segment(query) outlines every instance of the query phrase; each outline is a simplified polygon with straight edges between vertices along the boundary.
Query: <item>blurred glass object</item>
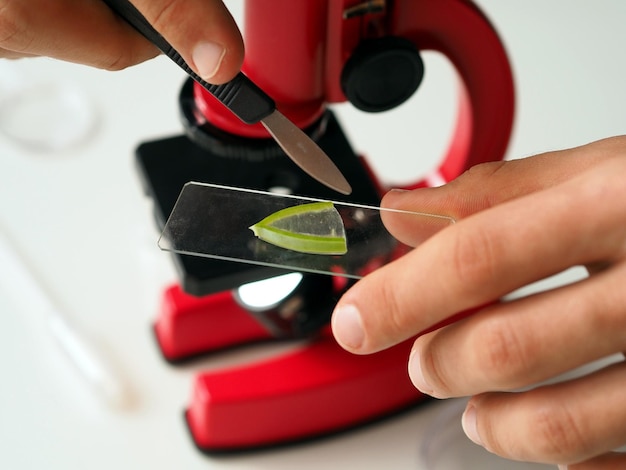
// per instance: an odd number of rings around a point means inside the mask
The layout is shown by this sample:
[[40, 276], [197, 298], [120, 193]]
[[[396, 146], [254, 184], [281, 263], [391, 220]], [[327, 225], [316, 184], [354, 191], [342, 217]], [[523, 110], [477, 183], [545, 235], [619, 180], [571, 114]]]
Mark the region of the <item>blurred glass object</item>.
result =
[[27, 77], [20, 71], [19, 62], [4, 61], [0, 63], [0, 133], [13, 142], [31, 151], [48, 152], [56, 152], [69, 150], [87, 141], [96, 132], [98, 121], [98, 114], [92, 101], [79, 87], [64, 81], [40, 80]]

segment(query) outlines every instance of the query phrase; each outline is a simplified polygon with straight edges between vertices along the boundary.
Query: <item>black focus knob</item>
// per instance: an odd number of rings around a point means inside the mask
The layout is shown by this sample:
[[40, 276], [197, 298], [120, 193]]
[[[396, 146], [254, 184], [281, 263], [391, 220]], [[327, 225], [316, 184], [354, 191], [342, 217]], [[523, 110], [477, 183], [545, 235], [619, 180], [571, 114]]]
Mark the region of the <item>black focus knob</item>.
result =
[[359, 44], [344, 66], [341, 78], [341, 85], [344, 93], [349, 101], [358, 109], [369, 112], [379, 112], [391, 109], [403, 103], [416, 91], [422, 80], [424, 73], [424, 66], [418, 50], [413, 43], [406, 39], [398, 37], [386, 37], [364, 40]]

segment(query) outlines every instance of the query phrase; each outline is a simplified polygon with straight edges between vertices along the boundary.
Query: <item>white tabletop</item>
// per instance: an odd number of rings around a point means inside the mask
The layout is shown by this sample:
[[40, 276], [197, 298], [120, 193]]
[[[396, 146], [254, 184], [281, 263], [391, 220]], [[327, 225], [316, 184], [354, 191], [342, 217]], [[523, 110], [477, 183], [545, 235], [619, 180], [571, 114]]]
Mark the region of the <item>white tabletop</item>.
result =
[[[132, 393], [132, 405], [120, 410], [109, 407], [92, 393], [54, 343], [37, 302], [11, 287], [12, 273], [0, 264], [0, 307], [0, 469], [171, 469], [290, 469], [345, 468], [378, 469], [384, 466], [409, 469], [460, 468], [451, 464], [459, 453], [466, 468], [541, 468], [528, 465], [484, 460], [484, 453], [454, 436], [445, 437], [451, 426], [440, 427], [440, 439], [430, 444], [433, 452], [450, 456], [437, 460], [439, 467], [428, 467], [423, 445], [455, 403], [437, 401], [381, 423], [307, 445], [217, 459], [200, 454], [193, 446], [182, 419], [195, 372], [249, 360], [292, 346], [247, 348], [176, 368], [164, 363], [150, 333], [163, 287], [177, 279], [168, 255], [158, 251], [150, 204], [142, 193], [133, 162], [133, 150], [139, 142], [181, 133], [177, 97], [184, 75], [163, 57], [116, 74], [45, 59], [0, 62], [0, 99], [24, 89], [51, 90], [64, 83], [81, 92], [88, 103], [87, 116], [97, 118], [83, 143], [53, 151], [35, 150], [0, 133], [0, 231], [16, 247], [68, 317], [103, 354]], [[592, 2], [581, 0], [480, 0], [481, 5], [500, 32], [510, 54], [515, 73], [518, 98], [517, 118], [508, 156], [512, 159], [548, 150], [575, 146], [626, 130], [626, 59], [624, 54], [626, 3], [619, 0]], [[449, 65], [435, 54], [425, 54], [427, 76], [421, 90], [402, 109], [380, 116], [363, 115], [341, 104], [337, 111], [356, 149], [366, 154], [379, 174], [388, 182], [402, 182], [405, 174], [415, 177], [433, 166], [445, 146], [454, 113], [455, 81]], [[227, 0], [237, 19], [241, 16], [241, 1]], [[63, 123], [46, 121], [34, 119], [32, 129]], [[565, 282], [581, 274], [569, 272], [550, 283]], [[374, 129], [384, 124], [387, 138], [383, 144]]]

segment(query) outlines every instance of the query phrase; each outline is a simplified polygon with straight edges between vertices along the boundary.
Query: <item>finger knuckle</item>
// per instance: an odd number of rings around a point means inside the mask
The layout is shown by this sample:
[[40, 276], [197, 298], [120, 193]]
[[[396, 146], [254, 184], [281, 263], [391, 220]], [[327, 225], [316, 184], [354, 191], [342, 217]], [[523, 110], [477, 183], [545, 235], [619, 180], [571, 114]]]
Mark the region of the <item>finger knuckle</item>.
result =
[[543, 460], [555, 463], [560, 463], [574, 459], [587, 453], [588, 447], [585, 437], [584, 428], [569, 408], [563, 404], [552, 403], [550, 407], [542, 406], [529, 413], [529, 427], [530, 445], [535, 455]]
[[496, 174], [509, 171], [510, 162], [500, 161], [486, 162], [475, 165], [471, 167], [464, 172], [457, 178], [450, 182], [447, 186], [456, 187], [465, 191], [471, 191], [472, 198], [479, 207], [487, 208], [496, 205], [500, 198], [494, 195], [490, 192], [481, 190], [484, 186], [484, 181], [493, 181]]
[[180, 10], [185, 7], [185, 2], [182, 2], [174, 0], [161, 0], [163, 1], [151, 3], [151, 9], [146, 12], [147, 17], [154, 28], [162, 33], [173, 25], [179, 26], [178, 18], [184, 17], [184, 12]]
[[476, 362], [483, 372], [485, 378], [491, 386], [500, 389], [509, 389], [520, 385], [519, 378], [524, 377], [532, 366], [530, 358], [533, 347], [529, 338], [524, 337], [520, 329], [513, 328], [506, 318], [497, 317], [492, 319], [480, 330], [480, 334], [476, 335], [474, 340], [476, 343], [473, 349], [476, 351]]
[[495, 233], [484, 228], [478, 227], [473, 227], [472, 230], [458, 230], [456, 237], [452, 245], [452, 259], [454, 272], [456, 273], [460, 287], [469, 286], [470, 291], [465, 293], [469, 295], [474, 294], [476, 282], [488, 282], [495, 277], [500, 248]]

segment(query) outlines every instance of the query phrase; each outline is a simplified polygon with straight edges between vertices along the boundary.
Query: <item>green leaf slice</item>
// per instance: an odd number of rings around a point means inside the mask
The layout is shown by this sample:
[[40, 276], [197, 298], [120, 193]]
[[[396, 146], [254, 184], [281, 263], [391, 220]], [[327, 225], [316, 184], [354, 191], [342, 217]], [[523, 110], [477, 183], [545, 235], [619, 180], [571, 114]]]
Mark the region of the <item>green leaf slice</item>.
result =
[[332, 202], [315, 202], [286, 208], [272, 214], [250, 227], [256, 237], [264, 241], [279, 247], [302, 253], [330, 255], [341, 255], [347, 253], [347, 244], [345, 230], [341, 217]]

